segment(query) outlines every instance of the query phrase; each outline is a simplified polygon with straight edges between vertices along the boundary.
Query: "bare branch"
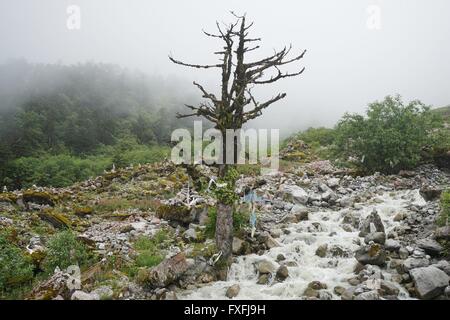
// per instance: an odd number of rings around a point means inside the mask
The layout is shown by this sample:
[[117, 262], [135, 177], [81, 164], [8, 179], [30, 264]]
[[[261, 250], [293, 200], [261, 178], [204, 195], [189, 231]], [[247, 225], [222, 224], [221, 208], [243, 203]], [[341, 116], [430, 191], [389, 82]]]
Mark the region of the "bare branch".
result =
[[196, 68], [200, 69], [201, 68], [205, 69], [214, 68], [221, 68], [222, 66], [221, 64], [211, 65], [198, 65], [185, 63], [177, 60], [170, 56], [169, 55], [169, 60], [176, 64], [182, 65], [188, 67]]

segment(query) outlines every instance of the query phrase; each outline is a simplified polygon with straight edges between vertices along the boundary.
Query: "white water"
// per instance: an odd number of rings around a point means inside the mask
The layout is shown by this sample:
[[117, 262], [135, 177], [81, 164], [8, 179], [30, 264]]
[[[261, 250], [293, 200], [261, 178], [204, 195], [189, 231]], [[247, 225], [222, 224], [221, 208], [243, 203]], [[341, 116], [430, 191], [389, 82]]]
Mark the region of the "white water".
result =
[[[344, 209], [339, 211], [320, 211], [309, 214], [309, 220], [287, 226], [291, 233], [287, 235], [283, 234], [278, 240], [282, 246], [271, 249], [261, 256], [255, 254], [238, 257], [236, 262], [231, 267], [227, 281], [216, 282], [203, 287], [178, 293], [179, 298], [199, 300], [210, 299], [226, 299], [225, 295], [226, 289], [237, 282], [240, 286], [240, 294], [234, 299], [301, 299], [303, 293], [310, 281], [318, 281], [327, 284], [329, 293], [333, 294], [333, 299], [341, 299], [332, 292], [335, 286], [349, 287], [347, 279], [354, 277], [353, 268], [357, 262], [353, 253], [358, 247], [358, 231], [348, 232], [342, 229], [343, 213], [350, 209]], [[412, 191], [386, 192], [366, 203], [360, 204], [361, 210], [353, 210], [360, 213], [363, 218], [375, 208], [378, 212], [384, 224], [387, 235], [399, 222], [392, 221], [395, 214], [402, 211], [407, 212], [406, 206], [413, 204], [421, 206], [425, 203], [417, 190]], [[284, 282], [278, 283], [273, 281], [267, 285], [260, 285], [256, 284], [258, 277], [255, 265], [262, 260], [270, 260], [277, 268], [279, 265], [276, 260], [278, 254], [282, 254], [286, 257], [286, 261], [294, 261], [299, 265], [295, 267], [288, 267], [289, 276]], [[328, 244], [328, 249], [334, 245], [338, 245], [344, 250], [349, 252], [349, 258], [329, 257], [321, 258], [315, 255], [317, 248], [323, 244]], [[399, 285], [400, 293], [399, 297], [405, 299], [409, 297], [406, 291]], [[320, 230], [315, 231], [313, 223], [320, 223]], [[383, 270], [384, 277], [389, 280], [389, 274]], [[362, 244], [364, 239], [359, 239]], [[337, 234], [331, 236], [332, 232]]]

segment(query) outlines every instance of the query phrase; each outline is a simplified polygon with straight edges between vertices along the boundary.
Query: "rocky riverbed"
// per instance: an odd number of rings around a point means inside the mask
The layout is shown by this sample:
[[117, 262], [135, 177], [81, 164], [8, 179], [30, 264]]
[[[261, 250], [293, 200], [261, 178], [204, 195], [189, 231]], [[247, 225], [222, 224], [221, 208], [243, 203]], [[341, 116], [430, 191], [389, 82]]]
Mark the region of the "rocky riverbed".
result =
[[[242, 225], [233, 242], [234, 263], [230, 266], [227, 281], [219, 281], [214, 266], [217, 255], [213, 241], [208, 234], [208, 208], [214, 207], [214, 199], [205, 186], [214, 174], [209, 168], [198, 167], [195, 172], [169, 164], [124, 169], [65, 189], [36, 189], [2, 194], [0, 224], [2, 228], [19, 229], [18, 245], [33, 254], [46, 251], [47, 235], [69, 226], [76, 232], [78, 238], [96, 254], [98, 262], [83, 271], [78, 288], [68, 288], [67, 284], [71, 277], [68, 270], [58, 270], [46, 280], [35, 284], [27, 297], [33, 299], [285, 299], [329, 300], [333, 299], [356, 300], [391, 299], [448, 299], [450, 295], [449, 232], [448, 224], [440, 227], [435, 224], [441, 213], [439, 202], [440, 193], [449, 186], [450, 175], [431, 165], [389, 176], [378, 174], [360, 177], [348, 170], [335, 169], [328, 161], [318, 161], [263, 176], [243, 176], [237, 181], [236, 191], [242, 198], [241, 210], [247, 207], [246, 196], [251, 190], [256, 196], [257, 227], [253, 238], [247, 222]], [[135, 243], [143, 238], [148, 239], [157, 247], [161, 262], [153, 267], [138, 266], [130, 273], [130, 266], [135, 264], [141, 253]]]

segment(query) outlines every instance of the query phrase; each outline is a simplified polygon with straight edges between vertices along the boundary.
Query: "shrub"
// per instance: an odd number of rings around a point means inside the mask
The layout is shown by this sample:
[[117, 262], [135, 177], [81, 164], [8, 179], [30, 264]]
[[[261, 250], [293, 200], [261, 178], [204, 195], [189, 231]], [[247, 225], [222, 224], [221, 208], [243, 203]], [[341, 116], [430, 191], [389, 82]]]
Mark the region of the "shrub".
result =
[[77, 265], [81, 267], [86, 266], [90, 259], [90, 255], [85, 245], [80, 241], [76, 237], [69, 229], [56, 234], [50, 240], [48, 244], [48, 251], [44, 263], [44, 268], [47, 273], [52, 273], [56, 267], [64, 269], [72, 265]]
[[370, 104], [366, 116], [348, 114], [338, 123], [336, 133], [336, 151], [343, 157], [356, 159], [355, 164], [363, 170], [370, 172], [379, 171], [385, 173], [394, 173], [400, 170], [413, 168], [421, 162], [422, 151], [425, 146], [431, 146], [435, 143], [434, 129], [439, 127], [438, 118], [431, 112], [429, 108], [419, 101], [413, 101], [405, 106], [401, 100], [400, 96], [393, 97], [389, 96], [383, 101]]
[[11, 290], [33, 279], [33, 265], [31, 259], [23, 254], [22, 250], [10, 242], [2, 235], [0, 235], [0, 292], [6, 292]]
[[446, 190], [448, 191], [443, 192], [441, 196], [441, 202], [440, 200], [441, 206], [441, 212], [436, 222], [438, 226], [444, 226], [448, 224], [450, 220], [450, 190]]

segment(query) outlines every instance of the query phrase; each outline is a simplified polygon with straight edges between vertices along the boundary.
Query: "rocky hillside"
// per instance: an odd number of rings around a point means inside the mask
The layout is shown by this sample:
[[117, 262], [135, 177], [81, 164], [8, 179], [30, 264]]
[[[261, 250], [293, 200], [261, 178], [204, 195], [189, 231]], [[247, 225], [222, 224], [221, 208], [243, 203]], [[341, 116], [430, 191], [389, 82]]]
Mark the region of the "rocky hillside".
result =
[[[236, 188], [243, 201], [235, 216], [234, 260], [227, 281], [219, 281], [214, 266], [219, 254], [214, 245], [214, 199], [209, 191], [208, 182], [215, 172], [208, 167], [182, 168], [168, 162], [108, 172], [97, 178], [63, 189], [37, 188], [0, 194], [0, 226], [2, 236], [10, 243], [1, 245], [18, 248], [33, 267], [33, 277], [20, 282], [12, 275], [3, 289], [3, 299], [19, 294], [26, 299], [266, 299], [447, 299], [450, 294], [449, 280], [450, 272], [449, 255], [450, 228], [443, 217], [439, 201], [441, 194], [449, 185], [450, 175], [432, 166], [388, 176], [380, 175], [357, 177], [347, 170], [338, 170], [325, 160], [296, 166], [285, 171], [263, 176], [241, 176]], [[248, 205], [245, 201], [250, 190], [257, 195], [257, 229], [252, 238], [248, 221]], [[55, 254], [58, 242], [71, 237], [64, 236], [70, 228], [75, 238], [65, 260], [59, 258], [63, 253]], [[75, 255], [82, 274], [76, 279], [70, 266]]]

